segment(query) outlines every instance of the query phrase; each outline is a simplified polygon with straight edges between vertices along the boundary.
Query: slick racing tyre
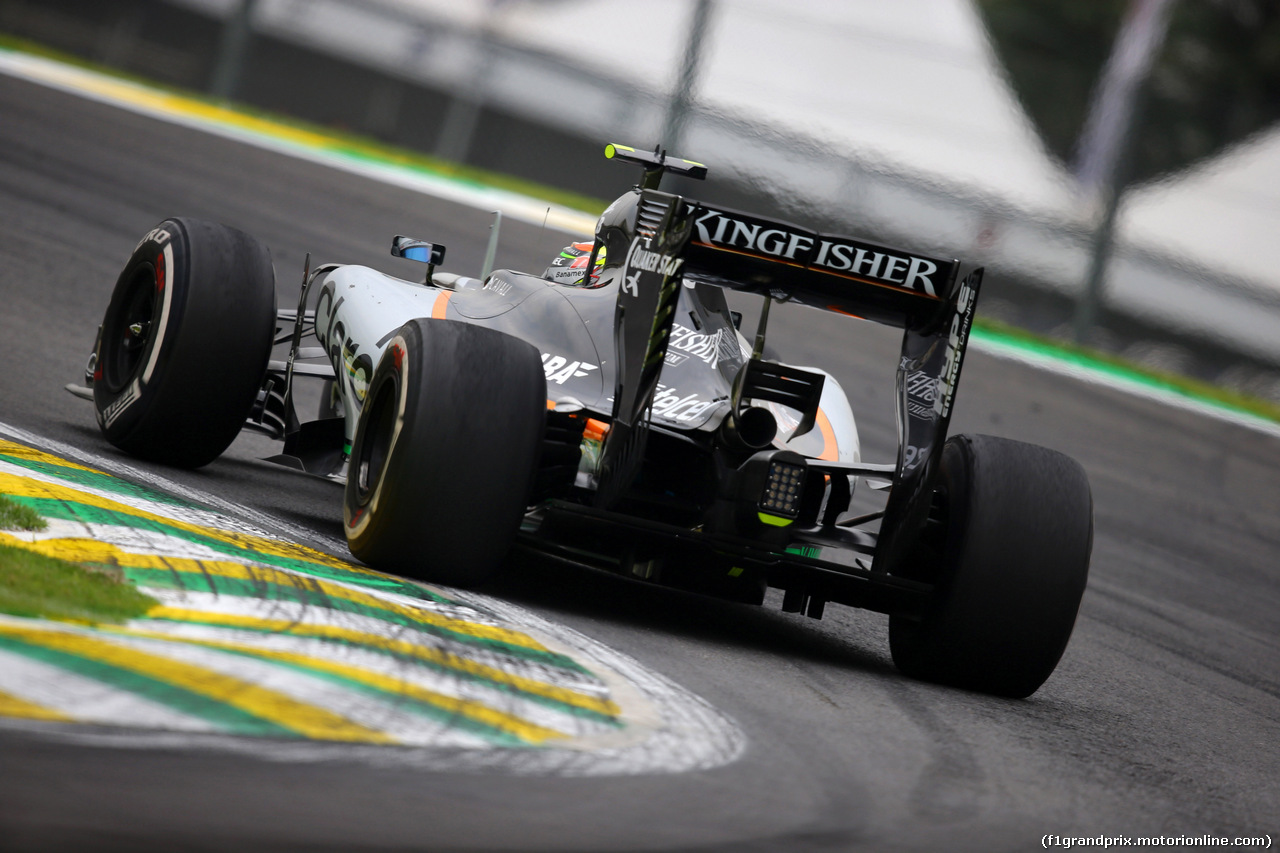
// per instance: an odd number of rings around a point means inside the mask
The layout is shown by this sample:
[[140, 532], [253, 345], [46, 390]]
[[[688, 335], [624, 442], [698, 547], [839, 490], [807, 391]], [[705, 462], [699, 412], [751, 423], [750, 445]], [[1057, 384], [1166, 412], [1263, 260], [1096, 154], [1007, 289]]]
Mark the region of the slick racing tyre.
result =
[[372, 567], [447, 584], [470, 585], [483, 581], [500, 565], [512, 542], [526, 509], [547, 417], [545, 377], [538, 351], [527, 343], [491, 329], [445, 320], [417, 319], [400, 328], [388, 342], [370, 384], [353, 443], [344, 502], [344, 524], [351, 553]]
[[192, 219], [166, 219], [141, 240], [118, 279], [102, 323], [93, 384], [96, 419], [107, 440], [134, 456], [190, 469], [207, 464], [223, 452], [236, 437], [254, 401], [267, 367], [275, 330], [275, 293], [273, 265], [267, 247], [242, 232], [219, 224]]
[[1023, 698], [1035, 692], [1054, 670], [1069, 640], [1087, 579], [1092, 541], [1092, 498], [1082, 466], [1063, 454], [1025, 443], [982, 435], [959, 435], [947, 441], [942, 455], [940, 495], [944, 530], [937, 562], [930, 573], [937, 587], [921, 619], [890, 617], [891, 656], [899, 670], [913, 677], [1007, 697]]

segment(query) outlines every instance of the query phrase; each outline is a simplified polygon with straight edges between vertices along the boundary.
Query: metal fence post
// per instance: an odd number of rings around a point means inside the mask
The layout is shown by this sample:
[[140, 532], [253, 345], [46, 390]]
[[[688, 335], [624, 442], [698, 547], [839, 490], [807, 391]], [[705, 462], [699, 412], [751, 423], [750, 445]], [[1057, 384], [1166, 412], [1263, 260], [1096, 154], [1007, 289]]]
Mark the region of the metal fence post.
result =
[[659, 143], [668, 151], [677, 154], [682, 141], [682, 137], [692, 104], [692, 96], [701, 64], [704, 43], [713, 7], [713, 0], [695, 0], [691, 21], [676, 87], [669, 102]]
[[1096, 219], [1089, 267], [1076, 308], [1073, 325], [1074, 339], [1084, 344], [1102, 308], [1107, 264], [1113, 247], [1115, 223], [1124, 188], [1123, 167], [1130, 153], [1140, 111], [1140, 95], [1155, 57], [1164, 41], [1174, 0], [1131, 0], [1094, 97], [1081, 138], [1077, 177], [1085, 202]]
[[252, 16], [258, 0], [241, 0], [239, 7], [233, 11], [224, 24], [210, 87], [211, 94], [218, 98], [229, 100], [235, 97], [242, 77], [252, 31]]

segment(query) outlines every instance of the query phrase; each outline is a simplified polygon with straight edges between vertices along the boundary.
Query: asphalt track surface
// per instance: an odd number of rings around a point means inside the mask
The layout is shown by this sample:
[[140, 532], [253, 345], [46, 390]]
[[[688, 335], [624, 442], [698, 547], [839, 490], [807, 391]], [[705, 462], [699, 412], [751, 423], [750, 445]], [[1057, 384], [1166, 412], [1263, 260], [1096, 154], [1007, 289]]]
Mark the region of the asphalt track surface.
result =
[[[16, 728], [0, 728], [0, 849], [868, 850], [1028, 850], [1045, 836], [1278, 835], [1280, 814], [1280, 442], [1276, 438], [974, 352], [966, 364], [952, 429], [1014, 437], [1060, 449], [1085, 464], [1096, 496], [1096, 535], [1090, 583], [1072, 641], [1055, 676], [1029, 701], [1000, 700], [911, 681], [895, 672], [889, 658], [885, 617], [832, 606], [823, 621], [739, 606], [519, 556], [485, 589], [621, 650], [701, 696], [736, 719], [749, 740], [745, 755], [735, 763], [705, 772], [590, 779], [434, 772], [354, 760], [273, 761], [238, 752], [104, 746]], [[118, 455], [98, 434], [88, 405], [61, 389], [79, 376], [118, 269], [142, 234], [168, 214], [224, 220], [257, 235], [273, 248], [282, 302], [295, 301], [304, 255], [405, 272], [386, 252], [391, 234], [407, 233], [447, 244], [451, 269], [473, 272], [483, 253], [487, 215], [0, 76], [0, 421], [106, 456]], [[897, 333], [804, 310], [775, 313], [772, 342], [789, 361], [827, 365], [843, 383], [860, 418], [865, 458], [887, 461], [893, 441], [891, 395]], [[341, 537], [337, 489], [256, 461], [274, 450], [269, 442], [244, 436], [223, 459], [198, 472], [162, 471], [171, 478], [331, 537]], [[539, 270], [566, 237], [512, 223], [506, 227], [498, 265]]]

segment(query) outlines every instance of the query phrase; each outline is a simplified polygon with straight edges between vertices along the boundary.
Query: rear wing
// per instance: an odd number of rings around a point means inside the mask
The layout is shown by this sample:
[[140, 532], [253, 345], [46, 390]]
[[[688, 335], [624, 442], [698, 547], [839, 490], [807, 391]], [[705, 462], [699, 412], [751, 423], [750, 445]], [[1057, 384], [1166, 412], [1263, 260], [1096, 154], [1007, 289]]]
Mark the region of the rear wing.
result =
[[[612, 204], [599, 220], [590, 268], [601, 249], [608, 249], [601, 281], [611, 277], [619, 283], [615, 318], [616, 378], [612, 427], [602, 452], [599, 503], [608, 508], [629, 489], [643, 457], [650, 407], [665, 358], [681, 281], [716, 285], [903, 328], [904, 334], [897, 374], [898, 457], [873, 564], [875, 571], [893, 571], [904, 564], [926, 518], [982, 279], [981, 268], [957, 283], [959, 262], [928, 257], [701, 203], [651, 188], [638, 187]], [[812, 467], [832, 474], [884, 473], [884, 466], [810, 462]]]
[[814, 232], [788, 223], [695, 202], [683, 202], [690, 234], [682, 252], [685, 277], [733, 289], [752, 291], [814, 307], [901, 327], [916, 325], [936, 315], [954, 287], [960, 262], [938, 259], [855, 240], [844, 236]]

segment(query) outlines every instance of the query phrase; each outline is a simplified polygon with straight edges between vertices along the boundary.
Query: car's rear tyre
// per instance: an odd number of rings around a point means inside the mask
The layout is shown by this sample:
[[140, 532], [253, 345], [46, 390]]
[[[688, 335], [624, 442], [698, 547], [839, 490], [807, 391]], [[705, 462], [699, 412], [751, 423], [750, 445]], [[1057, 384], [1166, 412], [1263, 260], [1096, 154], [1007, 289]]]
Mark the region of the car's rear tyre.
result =
[[924, 568], [937, 587], [921, 619], [896, 616], [890, 618], [890, 648], [896, 667], [913, 677], [1008, 697], [1026, 697], [1036, 691], [1054, 670], [1069, 640], [1086, 583], [1092, 542], [1092, 498], [1082, 466], [1063, 454], [1025, 443], [982, 435], [959, 435], [946, 442], [942, 458], [939, 510], [944, 525], [934, 564]]
[[538, 352], [530, 344], [494, 330], [453, 321], [417, 319], [403, 326], [388, 342], [369, 386], [353, 444], [344, 501], [344, 525], [352, 554], [376, 568], [447, 584], [473, 585], [489, 577], [506, 556], [527, 506], [546, 420], [546, 381]]
[[200, 467], [218, 457], [236, 437], [253, 403], [267, 366], [274, 337], [276, 310], [273, 266], [268, 249], [247, 234], [220, 224], [185, 218], [172, 218], [161, 223], [140, 241], [117, 281], [102, 324], [97, 349], [93, 391], [97, 419], [104, 436], [116, 446], [137, 457], [183, 467]]

